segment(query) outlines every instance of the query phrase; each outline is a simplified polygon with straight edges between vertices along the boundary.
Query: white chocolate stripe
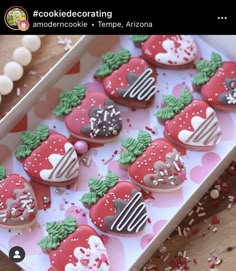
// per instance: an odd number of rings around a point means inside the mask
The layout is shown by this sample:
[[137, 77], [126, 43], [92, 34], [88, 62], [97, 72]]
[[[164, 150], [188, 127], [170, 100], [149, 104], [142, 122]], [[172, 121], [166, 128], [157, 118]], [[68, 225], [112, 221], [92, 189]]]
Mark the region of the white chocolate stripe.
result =
[[[133, 197], [130, 202], [129, 201], [123, 210], [122, 210], [111, 226], [111, 231], [115, 226], [117, 231], [122, 231], [123, 229], [127, 224], [132, 218], [132, 220], [128, 228], [128, 231], [131, 231], [134, 227], [131, 226], [135, 223], [136, 228], [137, 226], [136, 233], [144, 223], [145, 222], [146, 222], [147, 217], [146, 215], [145, 220], [144, 222], [142, 216], [142, 221], [140, 218], [138, 221], [140, 224], [136, 223], [138, 216], [145, 208], [145, 206], [144, 202], [142, 202], [133, 210], [138, 201], [142, 198], [142, 196], [141, 192], [137, 192]], [[137, 215], [136, 216], [136, 212], [139, 208], [139, 211]], [[127, 220], [124, 223], [124, 221], [126, 218]], [[129, 215], [128, 219], [127, 219], [127, 215], [128, 217]], [[132, 214], [129, 213], [133, 212], [132, 213]], [[115, 224], [119, 223], [118, 224], [118, 225]], [[135, 218], [134, 216], [135, 214]]]
[[137, 97], [138, 100], [143, 100], [147, 101], [148, 100], [155, 94], [156, 90], [156, 86], [153, 85], [155, 80], [152, 76], [153, 71], [151, 70], [153, 69], [149, 68], [145, 70], [138, 78], [127, 90], [124, 94], [123, 97], [125, 97], [128, 95], [132, 98]]
[[[130, 225], [128, 226], [127, 230], [130, 231], [134, 230], [136, 227], [136, 232], [139, 232], [140, 228], [144, 225], [142, 224], [145, 224], [147, 220], [147, 216], [148, 216], [146, 212], [145, 214], [143, 214], [136, 222], [136, 218], [132, 221]], [[143, 203], [144, 207], [144, 208], [140, 209], [140, 213], [139, 211], [140, 214], [143, 210], [144, 209], [145, 209], [145, 203]], [[139, 215], [135, 216], [137, 217]]]
[[216, 120], [216, 116], [215, 112], [212, 112], [209, 116], [192, 134], [186, 141], [186, 142], [190, 142], [188, 141], [193, 140], [193, 142], [197, 142], [201, 140], [203, 140], [204, 145], [209, 145], [212, 140], [214, 145], [218, 140], [221, 135], [221, 134], [219, 131], [219, 124], [217, 118]]

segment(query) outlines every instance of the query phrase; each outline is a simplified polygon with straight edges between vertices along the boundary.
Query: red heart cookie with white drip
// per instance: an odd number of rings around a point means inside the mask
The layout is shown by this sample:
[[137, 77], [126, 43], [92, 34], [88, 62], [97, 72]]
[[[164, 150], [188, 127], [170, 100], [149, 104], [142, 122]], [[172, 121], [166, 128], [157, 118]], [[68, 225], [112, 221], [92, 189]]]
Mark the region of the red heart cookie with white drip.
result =
[[175, 69], [193, 67], [193, 62], [197, 55], [197, 48], [196, 44], [194, 40], [191, 36], [187, 35], [135, 35], [131, 37], [133, 41], [137, 47], [141, 47], [143, 57], [148, 61], [157, 66], [165, 68], [177, 68]]
[[130, 52], [122, 47], [117, 53], [109, 52], [103, 55], [102, 57], [104, 64], [100, 66], [96, 74], [96, 78], [101, 78], [106, 94], [113, 100], [117, 103], [127, 106], [132, 107], [142, 108], [147, 106], [153, 101], [157, 88], [155, 84], [156, 78], [156, 74], [154, 70], [143, 58], [139, 57], [131, 57]]
[[77, 155], [74, 147], [66, 137], [62, 134], [50, 131], [47, 125], [39, 125], [34, 133], [30, 131], [26, 131], [22, 133], [21, 138], [24, 144], [19, 146], [16, 150], [15, 155], [17, 159], [22, 160], [24, 169], [29, 176], [35, 181], [45, 184], [55, 186], [61, 186], [68, 185], [76, 181], [76, 179], [79, 173], [79, 163]]
[[212, 107], [222, 110], [227, 111], [236, 111], [236, 62], [228, 61], [221, 62], [223, 61], [220, 55], [216, 53], [212, 53], [210, 62], [203, 60], [195, 64], [199, 71], [195, 76], [193, 81], [193, 85], [194, 89], [200, 90], [203, 97]]
[[192, 99], [192, 96], [187, 89], [183, 89], [180, 98], [177, 98], [171, 95], [164, 96], [164, 101], [166, 106], [157, 112], [156, 116], [161, 119], [165, 121], [165, 128], [164, 133], [165, 137], [174, 143], [184, 148], [192, 150], [200, 151], [204, 151], [212, 149], [220, 142], [222, 132], [215, 111], [205, 102], [201, 100], [196, 99]]
[[28, 182], [21, 176], [17, 174], [11, 174], [6, 177], [6, 170], [4, 166], [0, 166], [0, 220], [0, 227], [14, 229], [24, 229], [33, 226], [36, 220], [37, 211], [38, 211], [36, 199], [32, 188]]
[[93, 270], [100, 271], [108, 271], [110, 267], [110, 261], [105, 247], [104, 246], [102, 241], [94, 229], [87, 225], [77, 225], [75, 219], [71, 217], [67, 217], [60, 223], [54, 221], [49, 223], [48, 222], [46, 228], [49, 235], [45, 237], [38, 243], [41, 248], [49, 253], [50, 262], [51, 262], [53, 270], [60, 271], [89, 271]]
[[84, 194], [81, 200], [86, 206], [91, 206], [89, 214], [91, 220], [101, 231], [118, 234], [135, 234], [140, 232], [144, 227], [148, 217], [145, 204], [142, 197], [142, 194], [135, 185], [127, 181], [118, 180], [118, 176], [109, 170], [104, 181], [94, 178], [90, 178], [88, 182], [89, 186], [91, 192]]
[[54, 114], [59, 117], [65, 115], [65, 124], [71, 135], [79, 139], [92, 142], [103, 143], [109, 142], [115, 139], [119, 134], [122, 128], [122, 125], [120, 111], [118, 111], [116, 104], [105, 95], [101, 92], [91, 91], [86, 93], [86, 88], [82, 85], [78, 85], [73, 88], [72, 91], [66, 91], [60, 94], [60, 103], [54, 111]]
[[166, 139], [160, 138], [152, 141], [150, 134], [143, 130], [139, 130], [137, 139], [129, 138], [123, 140], [122, 145], [124, 149], [118, 161], [122, 166], [128, 166], [128, 173], [131, 180], [138, 186], [147, 191], [158, 192], [170, 192], [179, 189], [182, 185], [186, 177], [184, 162], [179, 153]]

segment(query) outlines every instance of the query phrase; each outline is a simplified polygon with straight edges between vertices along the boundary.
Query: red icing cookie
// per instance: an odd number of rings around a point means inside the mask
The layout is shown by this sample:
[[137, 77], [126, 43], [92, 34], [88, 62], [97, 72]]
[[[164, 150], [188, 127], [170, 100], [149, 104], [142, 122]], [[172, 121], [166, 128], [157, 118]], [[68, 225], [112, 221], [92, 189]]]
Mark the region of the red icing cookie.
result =
[[53, 222], [47, 223], [47, 228], [48, 236], [44, 237], [39, 243], [41, 248], [49, 252], [50, 261], [54, 270], [61, 271], [89, 271], [93, 270], [100, 271], [108, 271], [110, 267], [110, 263], [108, 255], [102, 241], [94, 229], [87, 225], [81, 225], [77, 226], [75, 219], [71, 217], [67, 217], [60, 223], [55, 221]]
[[128, 165], [128, 173], [131, 180], [137, 185], [146, 191], [159, 192], [170, 192], [179, 189], [183, 183], [186, 176], [184, 164], [180, 154], [166, 139], [159, 138], [152, 141], [150, 134], [140, 129], [137, 139], [129, 138], [123, 141], [122, 145], [125, 149], [122, 153], [119, 160], [118, 160], [121, 165]]
[[236, 62], [232, 62], [228, 61], [226, 62], [222, 62], [221, 55], [214, 53], [212, 53], [210, 62], [203, 60], [195, 64], [199, 71], [199, 73], [195, 75], [193, 82], [194, 89], [200, 90], [203, 97], [212, 107], [222, 110], [227, 111], [236, 111]]
[[80, 201], [85, 204], [91, 206], [89, 215], [92, 222], [102, 231], [119, 234], [135, 234], [140, 232], [145, 226], [147, 219], [147, 213], [145, 204], [142, 197], [142, 193], [138, 190], [136, 186], [127, 181], [118, 181], [118, 176], [109, 170], [104, 181], [98, 179], [92, 178], [89, 179], [89, 187], [91, 192], [84, 194]]
[[136, 46], [141, 47], [143, 57], [148, 61], [152, 63], [157, 66], [167, 68], [185, 68], [193, 66], [192, 64], [195, 59], [197, 55], [197, 48], [193, 38], [188, 35], [150, 35], [152, 36], [146, 35], [133, 35], [132, 39]]
[[209, 150], [215, 147], [215, 145], [219, 143], [221, 139], [221, 129], [215, 112], [205, 101], [194, 99], [193, 101], [191, 95], [187, 89], [183, 89], [180, 98], [177, 98], [171, 95], [164, 96], [164, 100], [166, 107], [162, 108], [156, 115], [159, 119], [165, 120], [165, 129], [164, 131], [165, 137], [174, 143], [184, 148], [193, 150], [204, 151]]
[[95, 77], [101, 78], [106, 94], [113, 100], [117, 103], [127, 106], [140, 108], [145, 107], [153, 101], [157, 88], [155, 83], [156, 79], [156, 74], [154, 70], [143, 58], [139, 57], [131, 57], [130, 52], [125, 49], [120, 49], [117, 54], [110, 52], [107, 53], [102, 56], [104, 63], [98, 70]]
[[54, 132], [50, 132], [48, 127], [45, 125], [41, 125], [37, 127], [35, 134], [29, 131], [23, 132], [21, 138], [24, 144], [19, 146], [15, 152], [16, 158], [22, 160], [24, 169], [29, 176], [34, 180], [44, 184], [56, 186], [61, 186], [67, 185], [73, 183], [76, 179], [79, 173], [79, 163], [77, 155], [73, 146], [66, 137], [61, 134]]
[[11, 174], [6, 177], [6, 171], [4, 167], [0, 165], [0, 227], [15, 229], [23, 229], [31, 227], [35, 223], [36, 219], [36, 215], [38, 210], [37, 203], [33, 190], [29, 183], [21, 176], [17, 174]]
[[73, 91], [66, 91], [60, 94], [60, 104], [55, 108], [54, 112], [56, 116], [60, 116], [65, 115], [65, 124], [70, 133], [75, 137], [79, 139], [92, 142], [103, 143], [109, 142], [115, 139], [119, 134], [122, 128], [121, 116], [115, 103], [102, 93], [94, 91], [86, 92], [85, 86], [79, 85], [74, 87]]

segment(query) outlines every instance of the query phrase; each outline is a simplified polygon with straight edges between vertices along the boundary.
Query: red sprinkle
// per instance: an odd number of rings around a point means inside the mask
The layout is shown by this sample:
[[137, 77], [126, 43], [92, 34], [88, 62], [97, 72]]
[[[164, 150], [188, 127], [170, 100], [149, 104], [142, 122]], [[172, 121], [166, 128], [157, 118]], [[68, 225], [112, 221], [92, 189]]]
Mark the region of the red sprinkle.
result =
[[191, 231], [193, 235], [194, 235], [200, 232], [199, 228], [196, 228]]
[[151, 223], [151, 219], [149, 218], [147, 218], [147, 222], [150, 223]]
[[211, 224], [219, 224], [220, 223], [220, 219], [215, 215], [211, 218]]

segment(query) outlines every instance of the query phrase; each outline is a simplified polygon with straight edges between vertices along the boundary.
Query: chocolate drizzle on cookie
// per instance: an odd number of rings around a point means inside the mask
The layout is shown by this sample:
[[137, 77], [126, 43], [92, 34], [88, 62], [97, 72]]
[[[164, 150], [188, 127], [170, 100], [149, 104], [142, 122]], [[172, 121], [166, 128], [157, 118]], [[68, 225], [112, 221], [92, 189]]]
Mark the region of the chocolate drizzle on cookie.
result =
[[227, 91], [220, 94], [218, 98], [219, 102], [224, 105], [236, 106], [236, 78], [227, 78], [226, 80], [225, 78], [224, 84]]
[[142, 193], [134, 189], [131, 193], [132, 199], [128, 202], [127, 202], [121, 199], [115, 199], [113, 203], [117, 211], [115, 216], [109, 216], [105, 217], [104, 222], [105, 225], [108, 230], [111, 231], [118, 233], [136, 233], [141, 231], [144, 227], [146, 223], [147, 219], [147, 213], [145, 205], [142, 198]]
[[129, 72], [126, 77], [127, 77], [128, 87], [118, 89], [118, 95], [123, 98], [136, 99], [134, 100], [143, 101], [147, 101], [151, 99], [155, 94], [157, 89], [155, 85], [155, 80], [153, 76], [152, 77], [153, 72], [151, 68], [148, 68], [146, 66], [142, 74], [140, 75], [133, 72]]
[[86, 125], [81, 128], [81, 133], [85, 134], [83, 135], [88, 135], [92, 138], [96, 138], [113, 137], [117, 135], [118, 135], [122, 128], [122, 124], [121, 120], [120, 111], [117, 110], [117, 107], [113, 101], [109, 99], [105, 99], [105, 107], [103, 108], [91, 108], [89, 112], [90, 122], [90, 124]]

